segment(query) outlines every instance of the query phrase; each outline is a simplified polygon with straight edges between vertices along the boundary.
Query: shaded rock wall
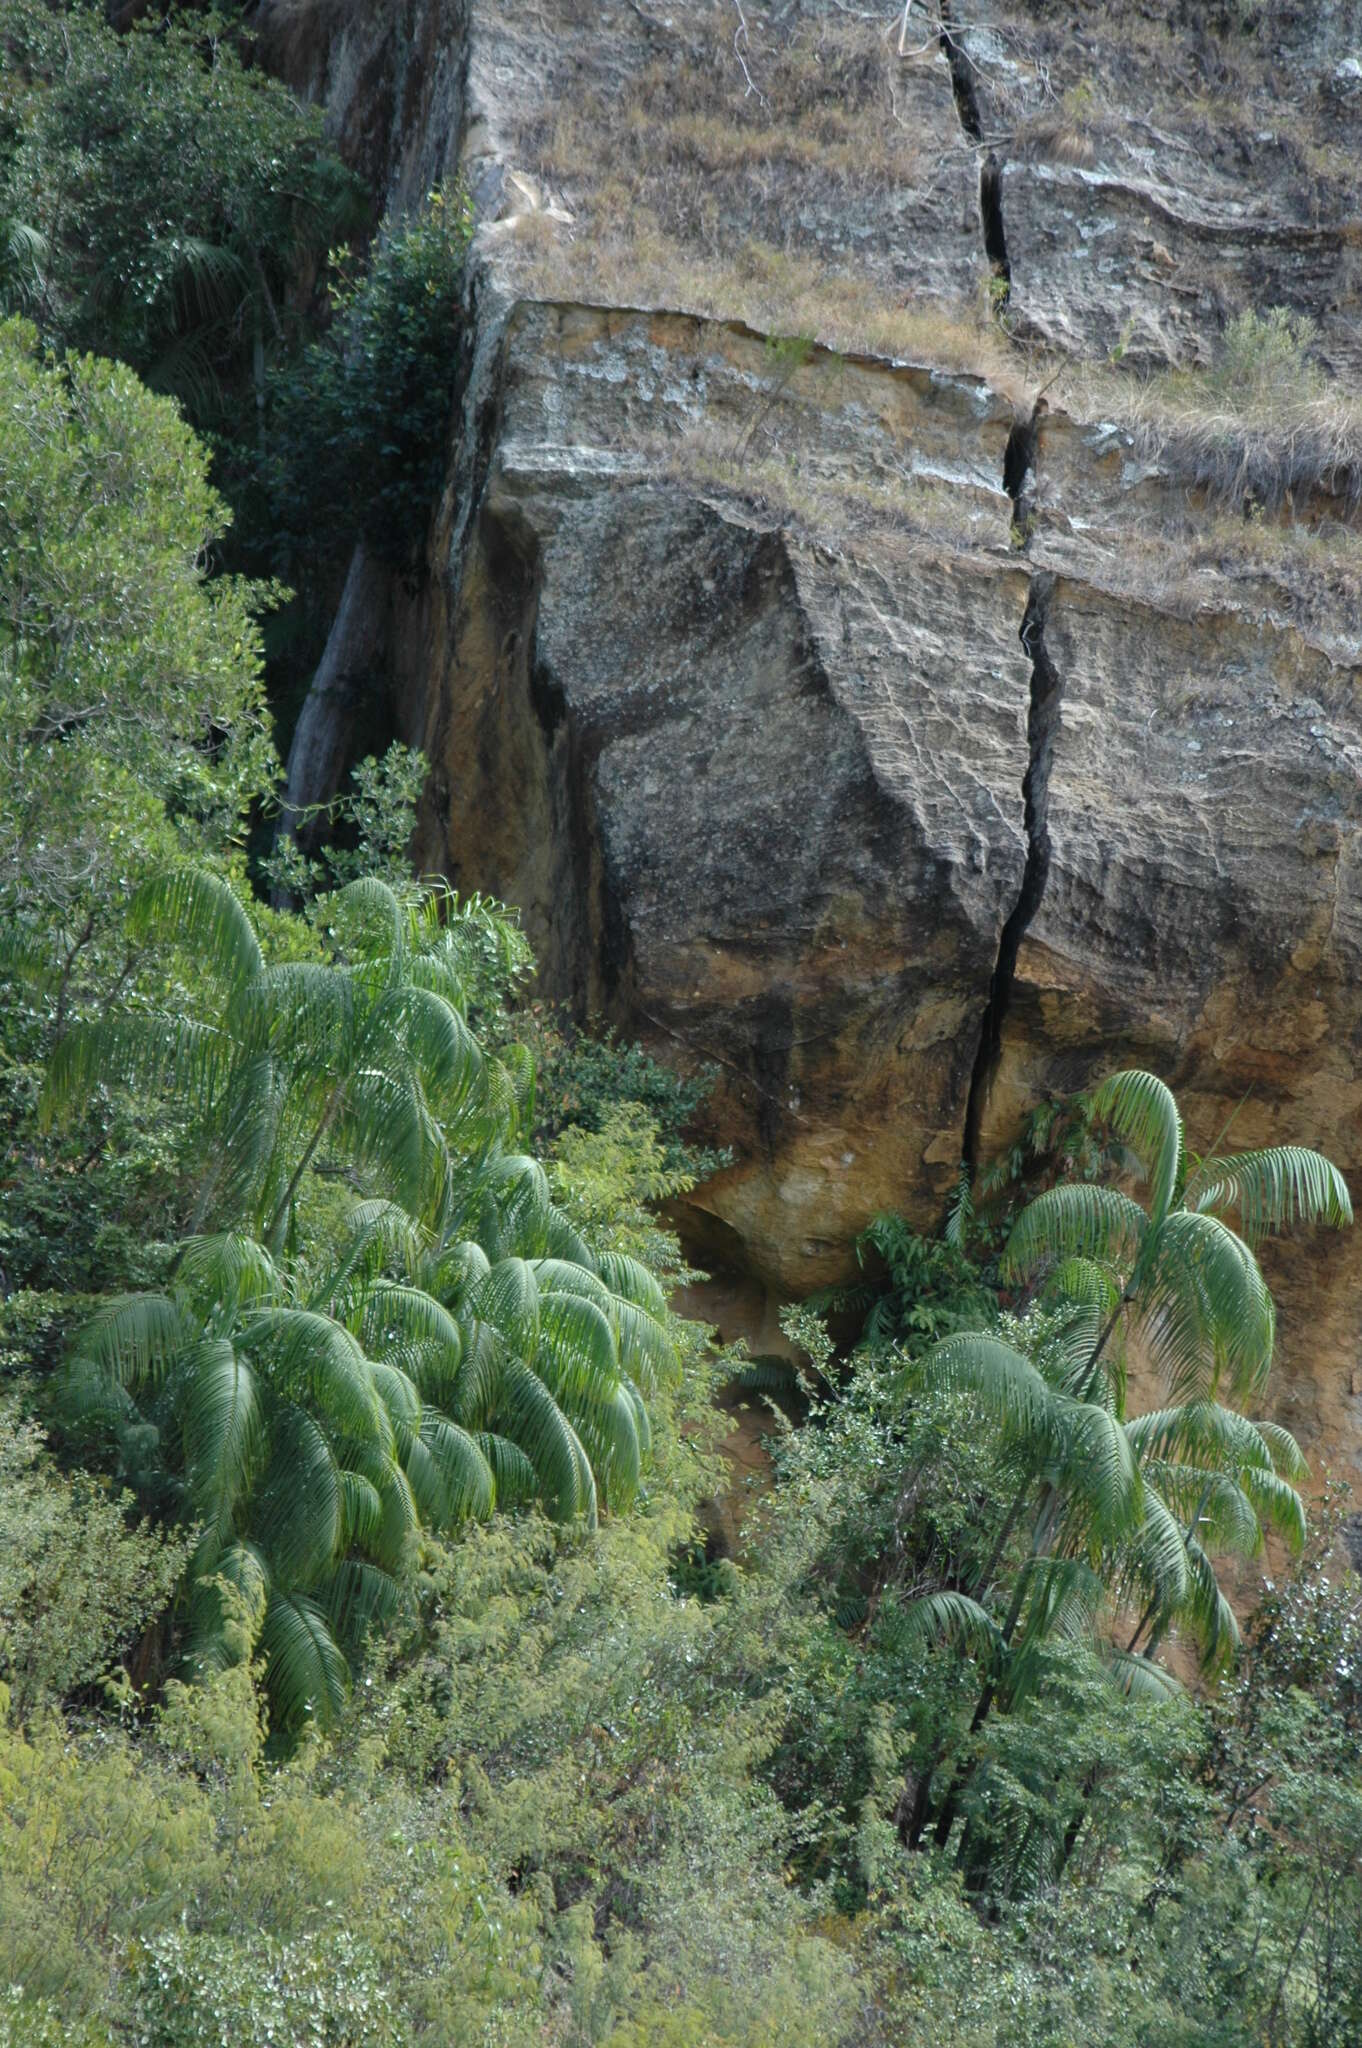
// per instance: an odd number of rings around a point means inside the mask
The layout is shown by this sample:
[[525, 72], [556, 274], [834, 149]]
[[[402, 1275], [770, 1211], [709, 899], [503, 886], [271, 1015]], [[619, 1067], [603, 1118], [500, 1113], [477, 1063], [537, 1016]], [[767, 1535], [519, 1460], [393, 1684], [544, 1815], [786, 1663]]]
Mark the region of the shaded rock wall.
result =
[[[932, 1224], [961, 1166], [1009, 1140], [1028, 1105], [1127, 1059], [1153, 1065], [1182, 1091], [1194, 1143], [1295, 1138], [1362, 1170], [1359, 1033], [1362, 591], [1356, 537], [1359, 162], [1352, 131], [1362, 85], [1362, 7], [1134, 5], [910, 7], [907, 23], [820, 0], [542, 0], [412, 0], [409, 16], [274, 0], [277, 60], [329, 98], [336, 129], [408, 194], [457, 155], [482, 205], [460, 428], [422, 602], [390, 628], [400, 724], [433, 762], [420, 851], [427, 863], [523, 904], [549, 992], [606, 1012], [674, 1056], [719, 1064], [716, 1128], [740, 1162], [697, 1195], [696, 1236], [772, 1289], [799, 1292], [844, 1272], [858, 1225], [889, 1202]], [[1314, 318], [1326, 455], [1301, 457], [1281, 487], [1215, 494], [1195, 392], [1146, 378], [1211, 365], [1236, 313], [1276, 303]], [[1278, 1413], [1347, 1470], [1361, 1447], [1362, 1240], [1274, 1262], [1283, 1304]]]

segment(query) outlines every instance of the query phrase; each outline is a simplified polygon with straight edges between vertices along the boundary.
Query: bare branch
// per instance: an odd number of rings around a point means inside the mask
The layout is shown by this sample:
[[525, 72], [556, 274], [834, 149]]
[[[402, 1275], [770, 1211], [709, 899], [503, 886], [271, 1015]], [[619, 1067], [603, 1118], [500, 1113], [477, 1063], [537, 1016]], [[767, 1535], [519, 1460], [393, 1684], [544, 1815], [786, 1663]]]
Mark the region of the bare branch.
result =
[[734, 37], [734, 49], [746, 83], [745, 97], [755, 95], [769, 115], [770, 103], [753, 78], [744, 55], [744, 48], [750, 49], [750, 37], [747, 21], [741, 0], [734, 0], [740, 23]]

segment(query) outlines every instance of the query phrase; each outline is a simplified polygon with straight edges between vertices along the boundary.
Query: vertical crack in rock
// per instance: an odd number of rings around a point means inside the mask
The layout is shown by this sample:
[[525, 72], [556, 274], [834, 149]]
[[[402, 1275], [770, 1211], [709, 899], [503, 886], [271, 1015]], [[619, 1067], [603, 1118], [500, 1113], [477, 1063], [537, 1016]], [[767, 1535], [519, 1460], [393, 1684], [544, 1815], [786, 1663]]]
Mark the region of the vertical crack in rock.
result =
[[1051, 574], [1033, 576], [1019, 637], [1032, 663], [1028, 719], [1028, 766], [1023, 783], [1024, 821], [1027, 849], [1020, 892], [1002, 928], [967, 1099], [963, 1147], [964, 1170], [972, 1181], [978, 1164], [980, 1129], [990, 1087], [998, 1062], [1021, 943], [1042, 901], [1049, 873], [1051, 848], [1048, 826], [1049, 782], [1054, 738], [1060, 719], [1063, 687], [1045, 646], [1045, 621], [1055, 580]]
[[[995, 312], [1000, 313], [1007, 307], [1011, 277], [1002, 206], [1002, 164], [990, 147], [979, 165], [979, 209], [984, 246], [996, 282], [993, 295]], [[948, 62], [956, 108], [963, 134], [976, 146], [984, 146], [984, 129], [975, 80], [975, 66], [963, 39], [963, 32], [953, 17], [950, 0], [940, 0], [940, 47]]]

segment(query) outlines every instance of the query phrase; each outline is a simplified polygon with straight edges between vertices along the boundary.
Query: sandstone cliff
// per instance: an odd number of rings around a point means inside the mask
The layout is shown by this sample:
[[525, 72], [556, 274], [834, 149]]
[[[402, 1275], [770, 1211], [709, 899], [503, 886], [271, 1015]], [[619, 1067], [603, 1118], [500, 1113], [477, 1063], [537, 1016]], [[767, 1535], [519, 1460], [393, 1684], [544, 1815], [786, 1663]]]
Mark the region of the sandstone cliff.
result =
[[[1297, 1139], [1361, 1170], [1362, 582], [1355, 521], [1362, 484], [1362, 417], [1348, 394], [1359, 367], [1362, 3], [930, 0], [892, 9], [857, 0], [466, 0], [265, 0], [260, 25], [268, 58], [327, 103], [336, 134], [401, 204], [460, 167], [481, 207], [459, 432], [422, 590], [386, 594], [388, 661], [400, 729], [432, 758], [423, 860], [523, 905], [549, 992], [612, 1015], [677, 1057], [719, 1064], [716, 1122], [739, 1164], [695, 1196], [697, 1234], [764, 1286], [799, 1293], [844, 1272], [856, 1228], [886, 1203], [933, 1224], [960, 1169], [1010, 1138], [1026, 1106], [1122, 1062], [1153, 1065], [1180, 1091], [1195, 1142]], [[1362, 1238], [1271, 1261], [1284, 1315], [1277, 1409], [1311, 1451], [1360, 1476]], [[1218, 369], [1237, 315], [1281, 305], [1316, 323], [1310, 350]]]

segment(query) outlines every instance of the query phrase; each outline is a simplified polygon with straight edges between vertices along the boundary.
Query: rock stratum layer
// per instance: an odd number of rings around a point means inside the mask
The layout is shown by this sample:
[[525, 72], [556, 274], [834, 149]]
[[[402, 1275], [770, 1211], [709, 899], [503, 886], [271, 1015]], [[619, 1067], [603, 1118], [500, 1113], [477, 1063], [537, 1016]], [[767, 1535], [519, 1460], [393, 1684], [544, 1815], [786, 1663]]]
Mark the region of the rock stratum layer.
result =
[[[1347, 386], [1359, 367], [1362, 5], [1058, 5], [874, 8], [841, 0], [416, 0], [385, 15], [351, 0], [266, 0], [260, 28], [267, 58], [326, 101], [336, 135], [405, 202], [458, 168], [480, 203], [459, 431], [423, 588], [390, 606], [387, 662], [398, 728], [431, 757], [422, 861], [523, 906], [548, 993], [609, 1015], [674, 1057], [718, 1066], [714, 1129], [738, 1163], [693, 1197], [700, 1241], [774, 1290], [797, 1294], [846, 1272], [857, 1228], [886, 1204], [934, 1225], [960, 1170], [1011, 1140], [1027, 1107], [1123, 1062], [1151, 1065], [1179, 1090], [1193, 1140], [1321, 1144], [1355, 1179], [1361, 1167], [1362, 578], [1356, 526], [1362, 434]], [[1277, 1415], [1345, 1474], [1362, 1464], [1362, 1238], [1268, 1254], [1283, 1313]], [[1315, 323], [1310, 351], [1227, 370], [1237, 315], [1281, 305]]]

